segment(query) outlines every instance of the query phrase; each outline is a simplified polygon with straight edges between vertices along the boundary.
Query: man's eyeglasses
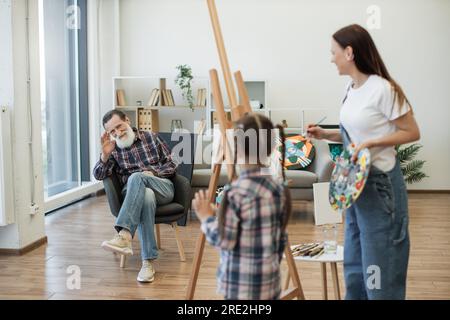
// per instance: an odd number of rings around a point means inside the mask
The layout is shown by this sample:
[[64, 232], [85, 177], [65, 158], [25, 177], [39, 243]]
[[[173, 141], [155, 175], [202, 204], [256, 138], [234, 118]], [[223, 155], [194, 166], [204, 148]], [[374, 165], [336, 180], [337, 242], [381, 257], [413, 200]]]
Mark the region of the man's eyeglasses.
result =
[[108, 135], [114, 136], [119, 132], [124, 131], [126, 129], [126, 125], [123, 123], [120, 124], [110, 131], [106, 133], [110, 134]]

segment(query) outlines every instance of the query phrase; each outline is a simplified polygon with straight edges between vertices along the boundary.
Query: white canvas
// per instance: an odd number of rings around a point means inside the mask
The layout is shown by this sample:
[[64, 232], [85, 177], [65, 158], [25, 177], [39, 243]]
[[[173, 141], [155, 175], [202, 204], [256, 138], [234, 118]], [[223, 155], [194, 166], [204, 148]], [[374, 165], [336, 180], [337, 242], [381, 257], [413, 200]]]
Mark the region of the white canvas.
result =
[[328, 199], [329, 189], [330, 184], [328, 182], [324, 183], [317, 183], [313, 184], [314, 204], [314, 211], [315, 225], [333, 224], [338, 223], [342, 223], [342, 214], [332, 209]]

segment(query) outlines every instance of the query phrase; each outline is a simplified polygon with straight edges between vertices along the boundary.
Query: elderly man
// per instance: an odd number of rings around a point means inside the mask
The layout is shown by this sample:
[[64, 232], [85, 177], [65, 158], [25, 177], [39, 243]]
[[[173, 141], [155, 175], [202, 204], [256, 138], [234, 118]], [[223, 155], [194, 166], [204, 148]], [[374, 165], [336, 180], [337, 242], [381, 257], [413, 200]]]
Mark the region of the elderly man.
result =
[[[106, 250], [128, 255], [132, 255], [132, 239], [137, 228], [141, 246], [142, 266], [137, 278], [138, 282], [153, 282], [155, 270], [150, 262], [158, 257], [158, 252], [154, 232], [156, 205], [170, 203], [174, 196], [174, 187], [170, 179], [175, 175], [177, 166], [172, 159], [167, 145], [155, 133], [140, 131], [131, 127], [130, 122], [126, 115], [118, 110], [111, 110], [103, 118], [103, 125], [106, 132], [101, 136], [102, 154], [96, 165], [93, 173], [96, 179], [103, 180], [114, 172], [118, 175], [125, 186], [123, 191], [126, 195], [119, 213], [115, 222], [115, 228], [118, 233], [113, 239], [102, 243], [102, 247]], [[149, 190], [151, 194], [151, 201], [146, 201], [144, 206], [144, 199], [148, 199]]]

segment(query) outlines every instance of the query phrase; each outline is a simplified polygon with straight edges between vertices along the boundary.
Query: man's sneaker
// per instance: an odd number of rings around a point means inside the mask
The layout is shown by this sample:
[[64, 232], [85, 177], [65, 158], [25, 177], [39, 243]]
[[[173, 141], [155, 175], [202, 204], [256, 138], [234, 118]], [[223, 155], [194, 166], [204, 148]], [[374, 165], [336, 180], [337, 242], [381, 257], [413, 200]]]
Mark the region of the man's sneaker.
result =
[[153, 266], [151, 262], [147, 260], [144, 260], [140, 271], [137, 278], [137, 281], [142, 282], [153, 282], [154, 280], [154, 276], [155, 272]]
[[119, 253], [125, 255], [133, 255], [131, 240], [128, 240], [120, 234], [117, 234], [113, 239], [108, 241], [104, 241], [101, 246], [105, 249], [105, 250]]

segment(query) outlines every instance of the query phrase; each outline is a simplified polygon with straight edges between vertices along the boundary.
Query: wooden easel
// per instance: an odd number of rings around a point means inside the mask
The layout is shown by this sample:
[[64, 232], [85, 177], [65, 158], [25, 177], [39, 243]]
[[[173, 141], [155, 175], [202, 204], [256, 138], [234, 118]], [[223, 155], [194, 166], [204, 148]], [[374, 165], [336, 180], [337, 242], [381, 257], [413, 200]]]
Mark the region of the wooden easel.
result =
[[[240, 99], [240, 104], [237, 103], [236, 93], [233, 84], [227, 57], [214, 0], [207, 0], [210, 15], [221, 65], [223, 73], [227, 92], [231, 108], [231, 113], [232, 121], [236, 121], [246, 114], [252, 112], [247, 91], [240, 71], [234, 72], [235, 79]], [[217, 70], [213, 69], [210, 72], [213, 97], [218, 117], [219, 126], [222, 137], [222, 151], [226, 159], [230, 159], [230, 148], [227, 144], [226, 134], [226, 130], [232, 128], [231, 122], [227, 120], [218, 78]], [[288, 240], [285, 250], [285, 255], [289, 271], [289, 275], [295, 287], [283, 291], [281, 298], [284, 299], [294, 299], [292, 298], [304, 299], [304, 296], [299, 277], [292, 253], [290, 249], [290, 245]], [[194, 256], [193, 265], [185, 299], [193, 300], [205, 243], [205, 236], [202, 232], [197, 241]], [[211, 203], [215, 202], [215, 195], [222, 165], [221, 163], [216, 163], [213, 168], [213, 173], [209, 183], [208, 194]], [[233, 164], [227, 160], [227, 174], [230, 182], [234, 177], [232, 176], [233, 168]]]

